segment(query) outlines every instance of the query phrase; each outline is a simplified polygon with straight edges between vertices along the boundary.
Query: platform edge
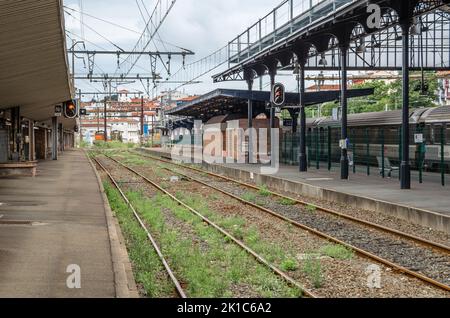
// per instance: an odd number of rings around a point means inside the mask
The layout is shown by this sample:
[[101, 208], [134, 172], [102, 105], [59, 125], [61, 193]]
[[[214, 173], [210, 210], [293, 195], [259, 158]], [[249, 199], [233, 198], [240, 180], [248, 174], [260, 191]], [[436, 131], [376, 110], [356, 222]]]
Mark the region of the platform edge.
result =
[[112, 261], [113, 263], [114, 279], [116, 298], [140, 298], [135, 280], [129, 256], [121, 230], [121, 229], [116, 217], [114, 216], [107, 197], [99, 174], [87, 152], [84, 149], [84, 153], [88, 160], [96, 176], [100, 192], [101, 192], [107, 222], [109, 239], [110, 243]]

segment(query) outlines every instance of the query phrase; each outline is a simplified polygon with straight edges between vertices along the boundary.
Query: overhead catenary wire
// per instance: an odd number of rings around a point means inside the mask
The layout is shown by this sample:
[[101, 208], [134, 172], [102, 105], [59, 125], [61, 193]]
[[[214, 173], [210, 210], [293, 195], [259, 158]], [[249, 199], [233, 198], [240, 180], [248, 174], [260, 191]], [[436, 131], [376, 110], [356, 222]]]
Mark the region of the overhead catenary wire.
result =
[[[89, 43], [97, 48], [102, 50], [107, 51], [108, 49], [99, 45], [80, 36], [66, 29], [66, 32], [71, 34], [81, 40], [87, 43]], [[138, 65], [135, 66], [138, 68], [139, 68], [144, 71], [149, 73], [150, 71], [142, 66]], [[120, 57], [118, 57], [122, 60], [126, 60], [124, 58]], [[103, 73], [107, 73], [101, 69], [100, 69]], [[96, 64], [97, 66], [99, 65], [97, 64]]]
[[[140, 35], [142, 33], [135, 29], [113, 22], [85, 12], [80, 12], [79, 10], [72, 8], [68, 6], [64, 6], [64, 10], [65, 9], [82, 14], [82, 15], [93, 19], [116, 27], [132, 33]], [[188, 51], [190, 51], [187, 49], [172, 43], [164, 40], [159, 36], [159, 38], [158, 39], [154, 39], [154, 41], [160, 42], [165, 45], [171, 46], [178, 49]]]
[[113, 22], [95, 16], [87, 13], [85, 12], [81, 12], [73, 8], [66, 6], [64, 6], [64, 9], [70, 10], [81, 14], [84, 16], [86, 16], [91, 18], [105, 23], [116, 27], [136, 34], [140, 34], [140, 32], [138, 31]]
[[122, 48], [117, 45], [112, 41], [105, 36], [101, 34], [93, 28], [88, 25], [69, 12], [65, 11], [67, 14], [71, 16], [76, 20], [83, 23], [83, 25], [93, 32], [116, 48], [120, 51], [124, 51]]
[[[191, 54], [192, 52], [174, 44], [163, 40], [159, 31], [159, 28], [167, 16], [176, 1], [164, 0], [158, 0], [151, 15], [144, 2], [136, 0], [140, 13], [146, 24], [147, 33], [151, 33], [151, 38], [143, 37], [150, 40], [148, 44], [153, 43], [157, 53], [159, 51], [156, 42], [161, 42], [166, 52], [168, 50], [166, 45], [176, 47]], [[64, 6], [65, 13], [75, 20], [79, 22], [82, 29], [86, 28], [119, 50], [124, 51], [118, 44], [86, 23], [84, 17], [88, 17], [135, 34], [141, 34], [134, 29], [107, 20], [85, 12], [82, 3], [80, 2], [79, 8], [73, 8], [68, 6]], [[154, 56], [161, 61], [155, 64], [154, 58], [151, 60], [152, 70], [148, 72], [148, 69], [136, 64], [132, 67], [138, 67], [148, 73], [161, 74], [165, 70], [169, 76], [165, 79], [169, 84], [170, 70], [170, 55], [168, 61], [164, 61], [160, 55]], [[105, 75], [106, 73], [98, 64], [94, 62], [95, 53], [88, 54], [89, 60], [89, 70], [91, 74], [94, 67], [100, 69]], [[106, 51], [106, 49], [87, 39], [84, 33], [80, 35], [74, 33], [66, 30], [75, 37], [93, 45]], [[127, 63], [129, 56], [123, 59], [118, 53], [117, 62], [119, 67]], [[149, 94], [150, 90], [147, 82], [146, 92]], [[145, 14], [150, 18], [146, 21]], [[83, 60], [86, 66], [86, 60], [84, 56]], [[155, 86], [162, 82], [153, 83]], [[127, 68], [125, 72], [131, 71]], [[74, 14], [79, 12], [79, 16]], [[145, 89], [145, 84], [141, 83], [143, 86]], [[183, 58], [183, 66], [184, 64], [184, 56]], [[137, 62], [137, 59], [132, 62]]]
[[[172, 9], [176, 2], [176, 0], [164, 0], [158, 0], [153, 11], [149, 20], [141, 36], [134, 47], [132, 51], [145, 51], [159, 29]], [[116, 69], [116, 73], [119, 68], [126, 68], [125, 75], [129, 74], [139, 60], [142, 55], [129, 55], [121, 65]], [[150, 29], [151, 32], [148, 32], [151, 24], [156, 26], [155, 30]], [[163, 9], [163, 5], [165, 5], [164, 11]], [[152, 22], [156, 19], [156, 23]]]
[[176, 79], [180, 81], [184, 81], [186, 83], [181, 84], [171, 91], [175, 91], [179, 89], [184, 86], [191, 84], [195, 81], [204, 76], [210, 73], [228, 62], [228, 45], [227, 45], [198, 60], [183, 66], [178, 69], [173, 75], [169, 77], [170, 81]]

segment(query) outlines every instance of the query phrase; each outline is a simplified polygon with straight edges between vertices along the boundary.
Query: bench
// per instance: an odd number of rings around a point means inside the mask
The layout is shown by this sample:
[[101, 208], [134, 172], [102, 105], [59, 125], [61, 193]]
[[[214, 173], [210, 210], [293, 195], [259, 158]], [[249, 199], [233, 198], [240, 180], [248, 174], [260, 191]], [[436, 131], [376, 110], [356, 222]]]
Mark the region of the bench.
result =
[[[397, 171], [399, 171], [399, 167], [392, 166], [390, 161], [389, 158], [385, 157], [384, 160], [384, 170], [385, 174], [387, 171], [389, 179], [392, 175], [392, 172]], [[380, 173], [381, 176], [383, 174], [383, 170], [382, 157], [377, 157], [378, 164]]]
[[28, 162], [14, 162], [0, 163], [0, 177], [19, 176], [29, 176], [36, 177], [37, 161], [30, 161]]

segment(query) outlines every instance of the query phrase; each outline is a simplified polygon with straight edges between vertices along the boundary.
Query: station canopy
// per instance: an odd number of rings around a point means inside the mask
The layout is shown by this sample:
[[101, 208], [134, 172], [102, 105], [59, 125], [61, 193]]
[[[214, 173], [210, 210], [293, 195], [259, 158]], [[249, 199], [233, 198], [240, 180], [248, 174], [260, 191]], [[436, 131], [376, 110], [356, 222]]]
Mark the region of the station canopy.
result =
[[[188, 117], [196, 119], [200, 119], [205, 122], [214, 117], [230, 114], [247, 114], [248, 104], [248, 100], [251, 99], [253, 103], [253, 113], [255, 116], [267, 111], [266, 107], [270, 100], [270, 91], [255, 91], [224, 89], [218, 89], [199, 97], [189, 102], [183, 104], [167, 112], [167, 115]], [[306, 105], [309, 106], [332, 101], [339, 100], [340, 96], [340, 91], [320, 91], [318, 92], [305, 92], [305, 99]], [[299, 102], [299, 93], [286, 93], [286, 99], [285, 108], [298, 108]], [[375, 91], [372, 89], [353, 89], [348, 91], [349, 98], [371, 95]]]
[[[69, 72], [65, 39], [64, 18], [61, 0], [1, 0], [0, 6], [0, 110], [17, 106], [21, 106], [21, 115], [36, 121], [47, 122], [54, 114], [54, 105], [71, 99], [71, 85], [69, 79]], [[75, 124], [75, 120], [62, 119], [64, 126], [72, 128]]]

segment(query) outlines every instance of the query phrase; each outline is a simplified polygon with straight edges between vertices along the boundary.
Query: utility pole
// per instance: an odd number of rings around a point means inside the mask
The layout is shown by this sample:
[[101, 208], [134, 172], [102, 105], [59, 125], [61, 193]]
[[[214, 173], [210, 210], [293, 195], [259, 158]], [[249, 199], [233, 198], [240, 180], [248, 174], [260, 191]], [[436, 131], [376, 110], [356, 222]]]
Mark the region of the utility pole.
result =
[[79, 96], [79, 124], [80, 142], [80, 148], [83, 141], [82, 123], [81, 109], [82, 101], [81, 103], [82, 93], [80, 88], [78, 92]]
[[106, 143], [108, 139], [107, 130], [107, 101], [105, 96], [104, 101], [104, 137]]
[[155, 121], [155, 117], [156, 113], [155, 112], [152, 116], [152, 148], [154, 148], [154, 135], [155, 129], [154, 125]]
[[140, 139], [141, 146], [143, 145], [144, 137], [144, 98], [142, 95], [141, 100], [141, 108], [140, 125], [141, 130], [140, 128], [141, 141]]
[[[72, 51], [72, 86], [74, 90], [75, 88], [75, 51]], [[78, 43], [74, 40], [72, 40], [72, 47], [75, 48], [75, 45]]]
[[99, 106], [100, 102], [101, 101], [97, 101], [96, 105], [97, 103], [96, 111], [97, 109], [97, 134], [100, 130], [100, 104]]

